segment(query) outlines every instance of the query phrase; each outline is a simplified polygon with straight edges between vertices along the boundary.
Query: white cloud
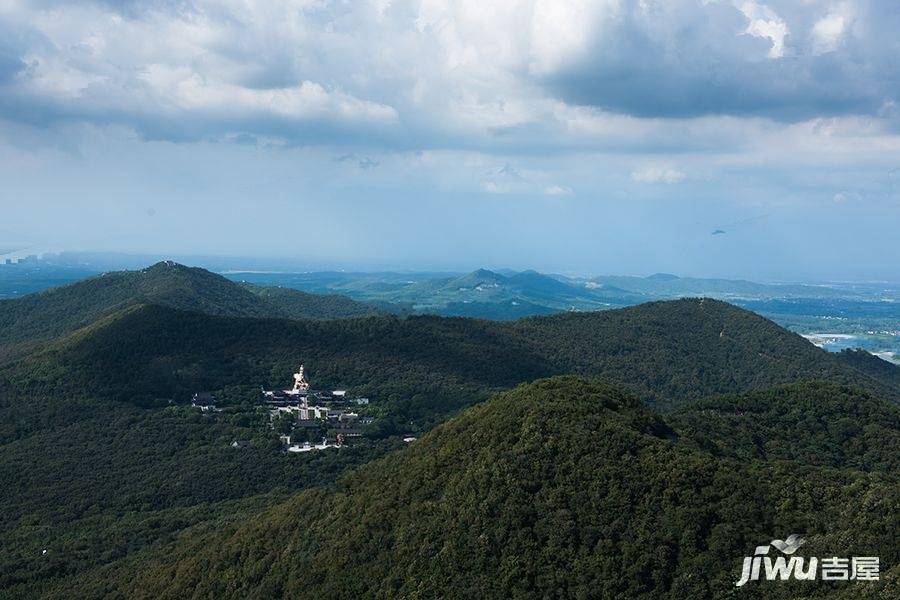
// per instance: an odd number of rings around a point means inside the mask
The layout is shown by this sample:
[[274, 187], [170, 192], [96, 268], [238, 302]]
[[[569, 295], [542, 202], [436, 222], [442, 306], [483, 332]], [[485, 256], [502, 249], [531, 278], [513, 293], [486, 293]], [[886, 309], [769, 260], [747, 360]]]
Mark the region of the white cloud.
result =
[[570, 187], [559, 185], [551, 185], [544, 188], [544, 193], [547, 195], [557, 196], [564, 195], [568, 195], [572, 194], [572, 190]]
[[359, 99], [339, 91], [327, 91], [322, 85], [306, 80], [297, 85], [285, 88], [255, 89], [220, 81], [211, 80], [185, 68], [173, 69], [163, 65], [150, 65], [141, 76], [161, 103], [181, 110], [207, 110], [238, 115], [268, 114], [298, 119], [332, 119], [355, 121], [393, 122], [397, 120], [397, 113], [392, 107]]
[[822, 53], [835, 51], [841, 44], [852, 19], [852, 15], [847, 4], [842, 4], [836, 9], [820, 19], [816, 21], [812, 29], [813, 50], [817, 53]]
[[532, 58], [530, 67], [534, 73], [541, 74], [550, 73], [581, 57], [589, 50], [591, 37], [597, 35], [602, 23], [615, 19], [620, 9], [621, 0], [537, 0], [534, 6], [531, 27], [531, 46]]
[[686, 177], [685, 173], [677, 169], [661, 167], [648, 167], [631, 172], [631, 180], [642, 183], [656, 183], [673, 184], [682, 182]]
[[750, 35], [770, 39], [771, 47], [768, 54], [769, 58], [780, 58], [784, 56], [785, 50], [785, 39], [789, 32], [788, 26], [769, 6], [756, 3], [752, 0], [740, 3], [740, 10], [750, 21], [745, 33]]
[[833, 202], [840, 204], [848, 202], [855, 202], [861, 200], [861, 194], [854, 192], [842, 191], [837, 193], [833, 197]]

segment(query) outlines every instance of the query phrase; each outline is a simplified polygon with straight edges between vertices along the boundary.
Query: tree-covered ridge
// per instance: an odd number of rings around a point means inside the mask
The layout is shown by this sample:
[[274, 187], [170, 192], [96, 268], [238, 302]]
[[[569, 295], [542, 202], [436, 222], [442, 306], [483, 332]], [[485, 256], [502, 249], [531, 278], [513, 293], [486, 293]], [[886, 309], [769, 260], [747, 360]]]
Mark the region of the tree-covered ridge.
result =
[[268, 317], [275, 317], [279, 316], [288, 318], [317, 320], [374, 316], [385, 312], [371, 305], [353, 300], [345, 296], [334, 294], [323, 295], [307, 293], [289, 288], [275, 287], [261, 287], [244, 283], [243, 288], [262, 298], [269, 309]]
[[379, 408], [391, 415], [401, 415], [422, 425], [484, 398], [490, 392], [554, 373], [550, 366], [522, 341], [511, 339], [497, 323], [428, 317], [399, 318], [386, 317], [331, 321], [299, 321], [216, 317], [155, 306], [137, 306], [81, 330], [47, 350], [9, 367], [5, 372], [20, 391], [51, 394], [63, 380], [69, 393], [148, 406], [164, 405], [171, 399], [182, 403], [198, 390], [242, 386], [258, 391], [260, 386], [286, 386], [299, 361], [307, 363], [317, 386], [348, 386], [353, 393], [376, 396]]
[[379, 310], [341, 296], [318, 296], [291, 290], [259, 288], [248, 289], [221, 276], [199, 268], [192, 268], [170, 262], [161, 262], [142, 270], [105, 273], [76, 283], [11, 300], [0, 300], [0, 357], [20, 354], [35, 347], [37, 343], [64, 335], [123, 309], [140, 304], [152, 303], [178, 309], [222, 316], [302, 318], [306, 319], [351, 317], [378, 314]]
[[849, 349], [841, 351], [837, 356], [840, 360], [871, 377], [880, 381], [886, 385], [896, 388], [900, 388], [900, 365], [893, 364], [876, 356], [862, 349]]
[[805, 382], [742, 394], [710, 398], [695, 402], [669, 415], [667, 419], [683, 439], [717, 456], [725, 456], [743, 460], [788, 460], [803, 464], [900, 474], [900, 408], [859, 389], [823, 382]]
[[876, 378], [811, 345], [807, 340], [756, 314], [722, 301], [700, 298], [646, 303], [632, 307], [594, 313], [573, 313], [526, 319], [511, 324], [512, 330], [540, 349], [549, 362], [566, 367], [563, 372], [602, 377], [628, 386], [643, 399], [660, 408], [671, 408], [687, 399], [698, 399], [715, 394], [732, 393], [802, 380], [821, 379], [866, 387], [893, 399], [900, 399], [900, 388], [883, 378]]
[[875, 379], [761, 317], [720, 301], [681, 300], [642, 305], [622, 310], [533, 318], [514, 323], [423, 316], [401, 319], [389, 316], [335, 321], [299, 321], [218, 317], [154, 306], [134, 306], [79, 331], [2, 372], [22, 390], [54, 390], [62, 380], [71, 392], [146, 405], [187, 400], [194, 391], [242, 385], [285, 385], [299, 360], [306, 362], [320, 385], [349, 386], [354, 393], [377, 395], [389, 413], [427, 423], [484, 398], [487, 393], [541, 377], [572, 373], [602, 377], [625, 386], [651, 405], [663, 409], [715, 394], [734, 393], [802, 380], [821, 379], [863, 387], [887, 398], [898, 399], [900, 392], [883, 379]]
[[716, 456], [677, 439], [663, 419], [643, 409], [633, 397], [609, 385], [570, 377], [540, 381], [502, 394], [459, 415], [402, 451], [360, 468], [333, 491], [309, 490], [245, 523], [208, 536], [185, 538], [151, 563], [107, 569], [54, 590], [60, 598], [73, 590], [97, 590], [149, 598], [491, 597], [716, 598], [733, 596], [742, 558], [761, 543], [796, 532], [806, 536], [806, 555], [880, 555], [881, 583], [790, 582], [742, 588], [739, 597], [875, 597], [897, 587], [899, 554], [896, 515], [900, 494], [896, 472], [876, 474], [801, 465], [790, 461], [740, 460]]

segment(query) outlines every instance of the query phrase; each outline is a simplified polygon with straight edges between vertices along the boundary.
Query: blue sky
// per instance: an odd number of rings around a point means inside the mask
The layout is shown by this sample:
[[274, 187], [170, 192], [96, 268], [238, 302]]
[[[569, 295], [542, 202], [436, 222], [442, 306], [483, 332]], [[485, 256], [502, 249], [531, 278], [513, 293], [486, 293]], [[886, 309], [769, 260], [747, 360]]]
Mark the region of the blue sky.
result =
[[451, 269], [506, 267], [582, 273], [653, 273], [781, 279], [900, 279], [900, 8], [892, 1], [543, 0], [494, 2], [479, 0], [327, 0], [109, 1], [0, 0], [0, 244], [97, 250], [298, 257], [323, 267]]

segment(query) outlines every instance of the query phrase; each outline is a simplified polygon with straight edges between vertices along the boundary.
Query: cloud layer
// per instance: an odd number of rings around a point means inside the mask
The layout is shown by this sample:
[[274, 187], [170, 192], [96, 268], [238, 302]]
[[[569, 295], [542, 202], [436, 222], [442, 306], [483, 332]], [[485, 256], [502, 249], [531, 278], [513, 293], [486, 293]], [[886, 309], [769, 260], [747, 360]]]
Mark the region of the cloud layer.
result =
[[629, 144], [651, 125], [633, 121], [717, 116], [798, 122], [815, 118], [851, 115], [893, 119], [900, 96], [900, 13], [890, 0], [780, 2], [685, 0], [516, 0], [497, 4], [475, 0], [378, 0], [351, 2], [316, 0], [263, 0], [120, 2], [78, 2], [3, 0], [0, 4], [0, 113], [7, 119], [42, 125], [63, 121], [124, 124], [151, 138], [190, 139], [236, 134], [273, 136], [297, 143], [324, 143], [328, 138], [407, 147], [594, 146]]

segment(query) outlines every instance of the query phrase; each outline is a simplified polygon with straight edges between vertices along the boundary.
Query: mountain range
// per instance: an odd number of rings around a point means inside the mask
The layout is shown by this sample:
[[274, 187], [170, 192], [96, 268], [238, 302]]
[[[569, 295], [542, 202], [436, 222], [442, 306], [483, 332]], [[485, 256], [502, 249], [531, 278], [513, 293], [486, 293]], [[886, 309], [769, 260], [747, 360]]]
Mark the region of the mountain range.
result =
[[[116, 273], [0, 304], [0, 477], [15, 484], [0, 489], [0, 597], [550, 597], [726, 597], [734, 593], [742, 557], [772, 539], [802, 532], [814, 554], [880, 555], [882, 582], [859, 587], [798, 583], [739, 590], [752, 597], [889, 597], [900, 580], [896, 517], [900, 486], [900, 369], [863, 351], [827, 353], [763, 317], [720, 300], [698, 298], [651, 302], [601, 312], [572, 312], [507, 321], [388, 313], [353, 300], [238, 283], [199, 269], [164, 262], [140, 271]], [[287, 385], [299, 361], [306, 364], [315, 385], [370, 397], [374, 422], [360, 446], [296, 455], [285, 453], [257, 403], [260, 387]], [[441, 285], [494, 293], [511, 283], [557, 296], [565, 282], [535, 274], [477, 272]], [[192, 393], [215, 391], [226, 409], [210, 416], [187, 406]], [[249, 440], [245, 449], [231, 448], [233, 440]]]
[[481, 312], [487, 310], [498, 318], [511, 319], [568, 310], [592, 310], [629, 305], [652, 300], [686, 297], [710, 297], [760, 301], [797, 298], [826, 300], [833, 299], [873, 300], [872, 295], [856, 290], [824, 285], [794, 284], [764, 284], [741, 280], [687, 278], [661, 273], [645, 277], [621, 276], [578, 277], [544, 274], [533, 271], [495, 271], [480, 269], [463, 275], [334, 272], [286, 273], [228, 273], [231, 279], [267, 285], [277, 284], [316, 293], [341, 293], [362, 301], [378, 300], [406, 305], [415, 311], [450, 316], [489, 316]]
[[[808, 335], [829, 349], [863, 348], [900, 365], [900, 290], [897, 285], [884, 282], [809, 284], [785, 283], [765, 284], [742, 280], [681, 277], [672, 274], [658, 273], [647, 277], [619, 276], [580, 277], [537, 273], [533, 271], [492, 271], [480, 269], [468, 274], [456, 275], [425, 273], [230, 273], [229, 277], [262, 285], [277, 285], [317, 293], [342, 293], [360, 301], [378, 304], [380, 309], [395, 312], [512, 320], [528, 316], [619, 308], [651, 301], [696, 297], [706, 297], [724, 300], [762, 315], [795, 332]], [[823, 334], [839, 336], [830, 338], [817, 337]]]
[[513, 319], [570, 310], [595, 310], [638, 303], [649, 298], [614, 286], [580, 284], [534, 271], [508, 272], [501, 273], [485, 269], [480, 269], [461, 275], [368, 273], [313, 273], [291, 274], [253, 273], [232, 273], [227, 276], [236, 280], [256, 283], [276, 284], [317, 293], [327, 292], [344, 294], [359, 300], [388, 302], [405, 307], [415, 312], [451, 316], [468, 316], [501, 319]]
[[652, 406], [663, 409], [712, 394], [735, 392], [805, 379], [822, 378], [865, 387], [896, 400], [894, 368], [854, 359], [854, 355], [832, 355], [755, 314], [717, 300], [695, 299], [650, 303], [613, 311], [563, 314], [505, 322], [426, 316], [382, 316], [359, 319], [323, 321], [230, 317], [138, 302], [97, 319], [94, 323], [59, 338], [6, 368], [6, 376], [22, 390], [50, 392], [64, 375], [71, 392], [147, 406], [186, 401], [195, 391], [249, 383], [272, 386], [288, 380], [297, 362], [304, 361], [323, 384], [348, 386], [352, 392], [390, 397], [417, 392], [429, 400], [408, 404], [403, 417], [421, 418], [434, 412], [455, 410], [483, 394], [456, 394], [457, 388], [487, 393], [530, 379], [568, 373], [602, 377], [627, 387]]

